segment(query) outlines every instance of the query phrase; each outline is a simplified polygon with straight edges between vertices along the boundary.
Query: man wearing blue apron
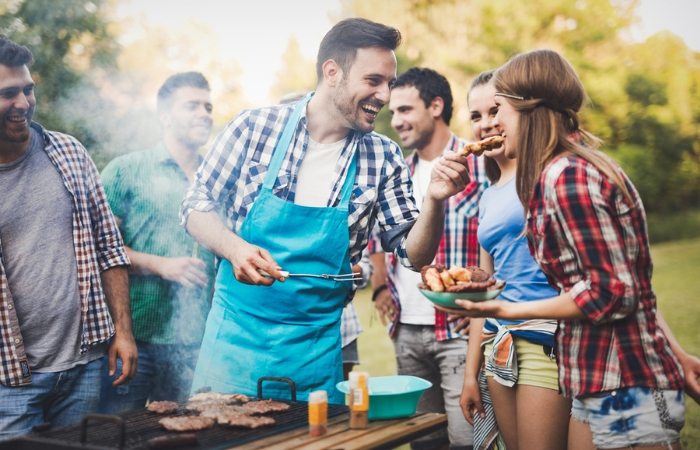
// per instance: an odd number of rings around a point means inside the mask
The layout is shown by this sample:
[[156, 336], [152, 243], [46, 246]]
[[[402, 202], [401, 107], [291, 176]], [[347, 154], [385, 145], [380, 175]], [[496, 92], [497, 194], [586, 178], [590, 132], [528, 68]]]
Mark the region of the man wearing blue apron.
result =
[[[407, 167], [395, 142], [373, 132], [375, 115], [389, 100], [389, 88], [396, 76], [396, 60], [393, 51], [401, 41], [398, 30], [363, 19], [348, 19], [337, 24], [321, 42], [317, 66], [319, 81], [316, 92], [296, 103], [242, 111], [217, 138], [181, 205], [182, 223], [195, 239], [221, 257], [212, 308], [210, 312], [192, 390], [207, 386], [217, 392], [256, 394], [257, 379], [264, 376], [289, 377], [296, 383], [299, 399], [306, 400], [310, 391], [326, 389], [331, 403], [344, 403], [334, 384], [342, 380], [340, 321], [342, 309], [355, 293], [352, 282], [310, 278], [283, 278], [280, 269], [291, 273], [348, 274], [360, 258], [374, 223], [379, 223], [384, 250], [393, 252], [406, 267], [417, 268], [432, 261], [444, 226], [444, 200], [462, 190], [470, 180], [465, 157], [447, 154], [434, 169], [420, 217], [413, 200]], [[289, 388], [272, 384], [264, 386], [266, 397], [289, 398]], [[321, 204], [304, 202], [308, 198], [322, 199]]]

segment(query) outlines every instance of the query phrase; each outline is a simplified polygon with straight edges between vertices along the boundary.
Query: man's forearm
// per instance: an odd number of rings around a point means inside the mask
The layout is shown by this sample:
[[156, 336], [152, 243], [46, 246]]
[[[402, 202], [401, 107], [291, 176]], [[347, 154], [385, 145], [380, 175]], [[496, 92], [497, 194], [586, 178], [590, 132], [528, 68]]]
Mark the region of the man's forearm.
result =
[[162, 261], [164, 257], [137, 251], [129, 247], [125, 246], [125, 248], [131, 264], [127, 272], [131, 274], [148, 275], [154, 275], [161, 276], [159, 268], [162, 267]]
[[224, 259], [232, 260], [232, 252], [240, 238], [234, 233], [226, 227], [217, 213], [213, 211], [204, 212], [198, 211], [192, 211], [188, 218], [186, 227], [191, 236], [201, 245]]
[[430, 201], [426, 199], [423, 204], [419, 217], [407, 236], [406, 245], [407, 256], [415, 268], [419, 269], [426, 265], [431, 264], [435, 257], [443, 233], [445, 221], [445, 209], [443, 201]]
[[373, 271], [371, 276], [371, 280], [372, 288], [376, 290], [377, 288], [386, 283], [387, 277], [387, 272], [385, 258], [385, 253], [381, 252], [377, 252], [379, 253], [374, 253], [369, 256]]
[[113, 322], [118, 333], [132, 335], [132, 318], [130, 308], [130, 299], [128, 279], [128, 275], [126, 266], [116, 266], [101, 272], [101, 280], [106, 302]]

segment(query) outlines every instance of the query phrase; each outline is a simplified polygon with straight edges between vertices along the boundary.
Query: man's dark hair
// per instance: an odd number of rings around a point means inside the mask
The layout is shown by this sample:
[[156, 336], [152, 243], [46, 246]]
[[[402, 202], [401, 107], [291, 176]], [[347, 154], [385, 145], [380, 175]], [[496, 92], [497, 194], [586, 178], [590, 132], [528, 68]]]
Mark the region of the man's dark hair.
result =
[[31, 51], [25, 46], [19, 45], [4, 36], [0, 35], [0, 64], [10, 67], [18, 67], [23, 65], [30, 66], [34, 61]]
[[401, 44], [401, 32], [397, 29], [362, 18], [350, 18], [337, 23], [324, 37], [319, 47], [316, 68], [319, 83], [323, 78], [323, 64], [330, 59], [334, 60], [341, 68], [345, 78], [353, 63], [358, 49], [374, 47], [384, 48], [393, 51]]
[[453, 99], [449, 82], [444, 76], [431, 69], [414, 67], [408, 70], [399, 76], [393, 85], [392, 89], [400, 87], [415, 87], [419, 92], [420, 97], [424, 102], [427, 108], [436, 97], [442, 98], [444, 105], [441, 116], [444, 122], [449, 126], [453, 111]]
[[194, 87], [210, 91], [210, 87], [208, 82], [204, 76], [198, 72], [191, 71], [191, 72], [178, 73], [171, 76], [166, 80], [160, 88], [157, 95], [157, 111], [166, 111], [171, 109], [172, 105], [172, 97], [176, 90], [182, 87]]

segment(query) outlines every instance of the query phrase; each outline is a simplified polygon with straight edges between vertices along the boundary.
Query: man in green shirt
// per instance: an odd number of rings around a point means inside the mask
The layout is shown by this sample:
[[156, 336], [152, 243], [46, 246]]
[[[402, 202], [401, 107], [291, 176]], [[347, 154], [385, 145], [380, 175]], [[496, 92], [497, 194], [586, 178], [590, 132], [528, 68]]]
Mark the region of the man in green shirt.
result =
[[212, 124], [212, 106], [208, 82], [199, 72], [173, 74], [158, 91], [158, 115], [163, 131], [162, 141], [152, 150], [128, 154], [112, 160], [101, 174], [109, 202], [119, 226], [131, 263], [129, 278], [134, 332], [140, 357], [137, 375], [129, 384], [114, 387], [106, 370], [103, 375], [103, 384], [99, 412], [107, 414], [144, 407], [147, 401], [163, 400], [180, 401], [187, 399], [210, 304], [214, 274], [214, 259], [212, 254], [200, 247], [179, 225], [178, 211], [183, 197], [201, 161], [197, 150], [209, 140]]

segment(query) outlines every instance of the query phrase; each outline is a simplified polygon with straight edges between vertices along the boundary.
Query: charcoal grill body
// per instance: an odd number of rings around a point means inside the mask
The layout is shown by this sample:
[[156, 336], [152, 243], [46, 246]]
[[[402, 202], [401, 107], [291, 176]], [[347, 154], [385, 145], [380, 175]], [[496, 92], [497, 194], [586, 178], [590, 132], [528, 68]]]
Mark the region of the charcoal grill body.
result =
[[[53, 428], [6, 441], [0, 441], [0, 450], [114, 450], [119, 448], [120, 426], [112, 421], [102, 421], [94, 420], [88, 425], [85, 444], [81, 444], [81, 423], [63, 427]], [[191, 432], [195, 434], [199, 445], [195, 448], [215, 450], [241, 445], [301, 427], [308, 427], [308, 403], [276, 400], [290, 405], [290, 409], [265, 415], [275, 419], [275, 425], [252, 429], [247, 429], [215, 425], [214, 428]], [[125, 429], [123, 450], [138, 450], [147, 449], [147, 441], [157, 437], [180, 433], [166, 430], [157, 422], [166, 415], [157, 414], [143, 408], [136, 410], [126, 411], [115, 415], [123, 421]], [[329, 418], [348, 413], [348, 408], [343, 405], [329, 405], [328, 410]], [[197, 415], [183, 409], [184, 402], [174, 415]]]

